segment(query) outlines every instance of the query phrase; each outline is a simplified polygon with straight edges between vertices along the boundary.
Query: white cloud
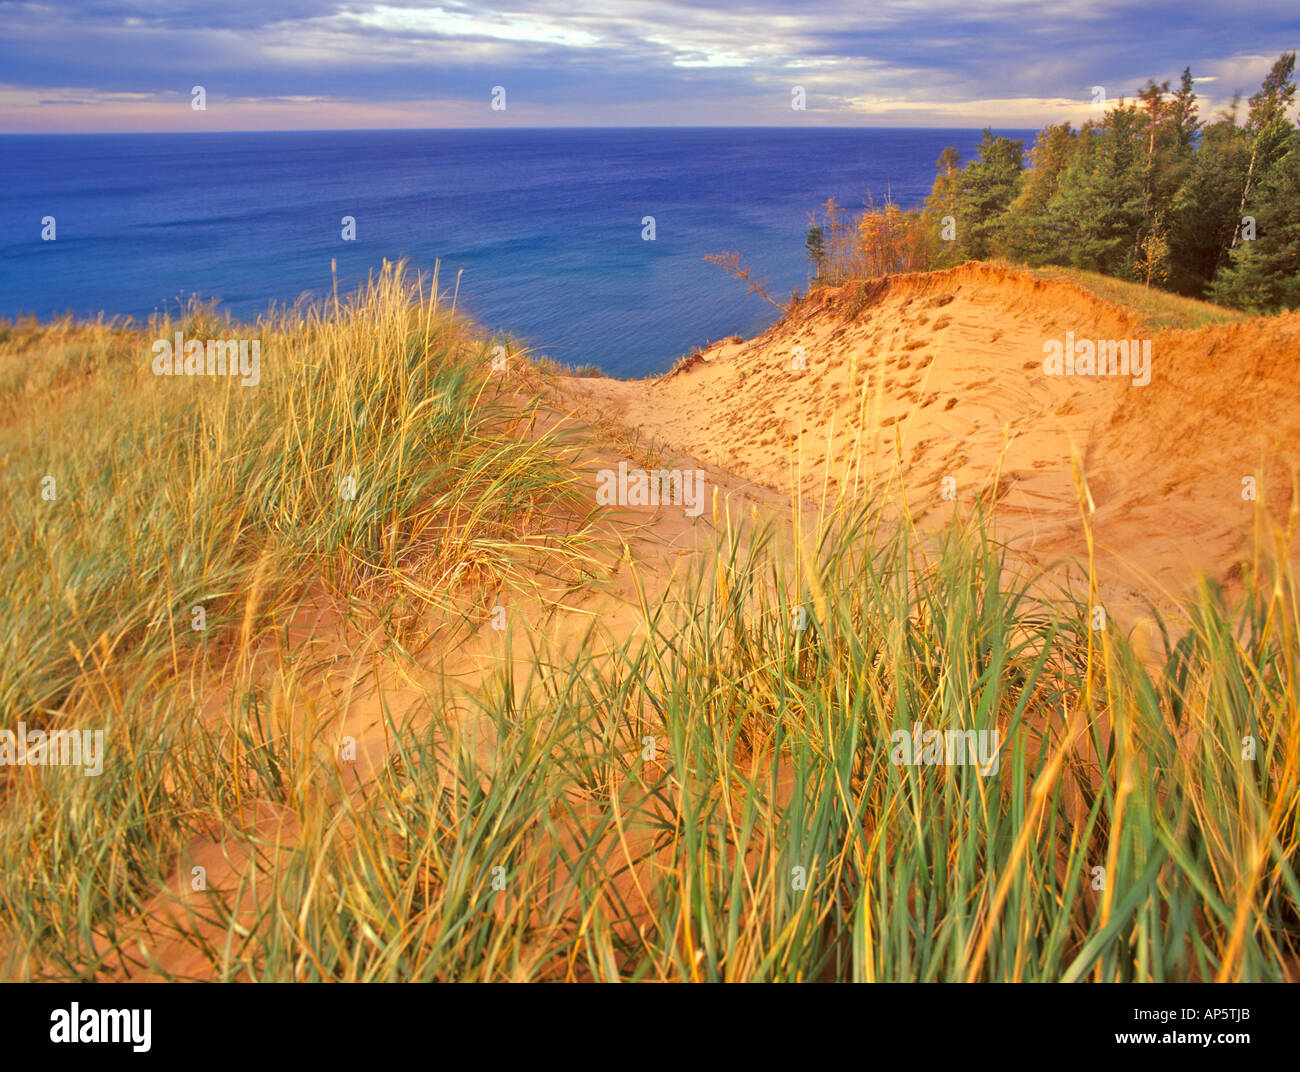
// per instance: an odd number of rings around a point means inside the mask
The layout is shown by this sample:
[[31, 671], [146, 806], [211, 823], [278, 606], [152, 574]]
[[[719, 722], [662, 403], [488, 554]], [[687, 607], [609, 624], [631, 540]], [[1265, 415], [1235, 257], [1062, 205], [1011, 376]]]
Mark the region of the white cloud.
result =
[[484, 37], [503, 41], [540, 43], [576, 48], [590, 48], [601, 44], [601, 37], [584, 30], [566, 27], [563, 19], [544, 16], [450, 11], [442, 8], [401, 8], [381, 4], [364, 11], [337, 15], [328, 21], [348, 22], [399, 34], [433, 35], [447, 37]]

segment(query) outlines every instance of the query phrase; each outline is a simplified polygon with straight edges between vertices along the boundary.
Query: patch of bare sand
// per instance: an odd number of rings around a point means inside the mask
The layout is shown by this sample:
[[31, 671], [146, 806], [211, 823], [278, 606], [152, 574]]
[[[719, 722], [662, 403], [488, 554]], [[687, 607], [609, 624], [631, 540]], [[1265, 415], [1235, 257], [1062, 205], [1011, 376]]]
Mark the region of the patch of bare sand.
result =
[[[1106, 604], [1136, 609], [1144, 599], [1165, 603], [1203, 575], [1232, 584], [1253, 545], [1254, 504], [1243, 496], [1243, 477], [1253, 477], [1275, 520], [1286, 519], [1300, 453], [1300, 313], [1187, 330], [1145, 334], [1134, 311], [1098, 299], [1072, 282], [1043, 280], [1012, 269], [973, 263], [950, 270], [819, 290], [763, 335], [743, 343], [717, 343], [688, 368], [656, 380], [569, 379], [564, 390], [581, 405], [609, 412], [644, 434], [764, 485], [819, 502], [842, 491], [878, 495], [930, 526], [978, 503], [993, 507], [998, 536], [1039, 564], [1086, 562], [1087, 550], [1076, 461], [1092, 500], [1097, 575]], [[1064, 340], [1068, 331], [1078, 339], [1152, 339], [1151, 379], [1144, 387], [1117, 376], [1048, 376], [1043, 369], [1045, 340]], [[956, 503], [942, 494], [950, 477]]]

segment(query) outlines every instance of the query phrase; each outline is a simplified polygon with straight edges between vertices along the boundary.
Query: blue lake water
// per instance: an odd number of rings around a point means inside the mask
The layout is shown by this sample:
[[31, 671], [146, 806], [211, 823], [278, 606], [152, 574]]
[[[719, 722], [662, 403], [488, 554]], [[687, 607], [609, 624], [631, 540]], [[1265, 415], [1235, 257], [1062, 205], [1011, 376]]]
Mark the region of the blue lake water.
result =
[[[969, 160], [981, 136], [975, 130], [891, 129], [654, 128], [187, 134], [0, 136], [0, 316], [104, 313], [142, 317], [191, 293], [218, 299], [236, 317], [251, 319], [270, 304], [331, 291], [330, 260], [336, 258], [341, 291], [354, 287], [387, 257], [430, 271], [439, 258], [447, 286], [462, 268], [460, 303], [472, 316], [567, 364], [595, 363], [614, 376], [638, 376], [662, 371], [695, 345], [763, 329], [777, 312], [703, 256], [737, 249], [780, 301], [807, 284], [809, 264], [802, 250], [808, 215], [832, 195], [849, 209], [860, 209], [867, 192], [911, 208], [928, 196], [940, 150], [952, 144]], [[57, 240], [41, 241], [41, 220], [55, 217]], [[343, 216], [356, 218], [356, 241], [341, 238]], [[655, 241], [641, 238], [646, 215], [655, 217]], [[1033, 132], [998, 131], [1027, 141]]]

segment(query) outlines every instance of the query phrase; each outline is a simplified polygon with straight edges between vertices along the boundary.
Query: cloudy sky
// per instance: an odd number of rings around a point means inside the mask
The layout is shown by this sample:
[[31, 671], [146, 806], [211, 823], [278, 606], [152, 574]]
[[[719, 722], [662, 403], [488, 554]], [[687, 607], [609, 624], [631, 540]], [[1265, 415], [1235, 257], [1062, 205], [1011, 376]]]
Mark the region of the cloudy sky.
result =
[[[1092, 115], [1093, 86], [1103, 86], [1108, 97], [1130, 96], [1148, 76], [1173, 79], [1190, 64], [1204, 105], [1217, 108], [1236, 92], [1252, 93], [1275, 56], [1300, 44], [1300, 0], [904, 0], [769, 0], [685, 5], [666, 0], [491, 0], [481, 3], [338, 0], [0, 0], [0, 132], [383, 128], [457, 126], [708, 125], [885, 125], [1029, 127]], [[206, 91], [206, 110], [191, 108], [191, 90], [198, 84]], [[791, 110], [793, 87], [805, 88], [806, 110]], [[490, 108], [495, 86], [505, 87], [505, 110]]]

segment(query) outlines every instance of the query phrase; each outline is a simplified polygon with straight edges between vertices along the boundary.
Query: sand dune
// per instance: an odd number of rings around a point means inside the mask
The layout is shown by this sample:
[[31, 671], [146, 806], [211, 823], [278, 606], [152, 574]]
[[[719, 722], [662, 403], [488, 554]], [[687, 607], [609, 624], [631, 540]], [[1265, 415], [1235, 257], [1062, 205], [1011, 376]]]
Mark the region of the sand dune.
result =
[[[1045, 562], [1086, 554], [1076, 457], [1092, 502], [1099, 571], [1116, 595], [1173, 593], [1201, 573], [1231, 581], [1252, 544], [1253, 503], [1242, 496], [1249, 476], [1277, 519], [1286, 516], [1300, 452], [1300, 316], [1295, 313], [1191, 330], [1150, 332], [1137, 312], [1100, 299], [1078, 285], [992, 265], [971, 263], [951, 270], [820, 289], [767, 332], [749, 341], [717, 343], [667, 377], [651, 381], [569, 380], [565, 391], [704, 462], [818, 502], [842, 488], [887, 496], [932, 525], [978, 502], [996, 506], [998, 532], [1014, 546]], [[1044, 342], [1068, 338], [1151, 341], [1150, 383], [1135, 387], [1133, 375], [1046, 375]]]
[[[600, 472], [625, 467], [703, 468], [709, 489], [696, 514], [674, 506], [615, 504], [596, 513], [583, 582], [521, 562], [528, 584], [462, 592], [464, 603], [431, 616], [406, 639], [415, 659], [381, 662], [382, 631], [363, 635], [328, 590], [308, 592], [276, 638], [247, 656], [258, 677], [279, 683], [285, 649], [309, 669], [290, 695], [277, 683], [279, 719], [297, 718], [297, 705], [327, 713], [322, 740], [352, 742], [341, 791], [361, 798], [394, 775], [392, 725], [443, 726], [446, 741], [473, 750], [478, 772], [496, 770], [500, 744], [483, 697], [540, 671], [581, 665], [594, 681], [680, 595], [693, 569], [723, 585], [727, 574], [706, 559], [738, 519], [773, 521], [779, 553], [788, 551], [794, 531], [790, 493], [815, 506], [843, 491], [881, 497], [896, 518], [905, 510], [930, 530], [981, 505], [992, 511], [997, 532], [1055, 583], [1079, 579], [1087, 515], [1096, 538], [1099, 595], [1125, 628], [1141, 626], [1147, 600], [1169, 609], [1202, 573], [1236, 586], [1254, 546], [1260, 512], [1241, 492], [1248, 477], [1278, 522], [1293, 508], [1300, 426], [1300, 313], [1150, 334], [1139, 311], [1103, 301], [1078, 285], [991, 265], [969, 263], [954, 270], [820, 289], [757, 339], [719, 343], [654, 381], [561, 378], [552, 410], [532, 406], [551, 379], [521, 361], [501, 385], [505, 400], [520, 403], [506, 438], [564, 431], [562, 453], [585, 478], [574, 489], [575, 523], [599, 497]], [[114, 932], [123, 958], [97, 937], [106, 978], [212, 977], [227, 924], [195, 913], [212, 900], [190, 888], [192, 868], [203, 867], [208, 891], [233, 891], [221, 909], [250, 934], [263, 925], [252, 879], [273, 874], [299, 845], [319, 836], [326, 809], [313, 802], [309, 828], [290, 802], [257, 799], [237, 837], [226, 826], [186, 844], [174, 875]], [[1074, 339], [1151, 341], [1150, 383], [1135, 387], [1132, 377], [1046, 375], [1044, 343]], [[597, 820], [613, 781], [563, 789], [576, 814]], [[627, 869], [609, 879], [638, 926], [653, 910]], [[667, 849], [643, 829], [629, 831], [620, 849], [668, 870]], [[203, 708], [216, 733], [232, 707], [223, 681]], [[444, 752], [434, 777], [447, 786], [466, 775]], [[1085, 743], [1079, 752], [1098, 785], [1104, 769]], [[651, 725], [654, 705], [639, 699], [638, 715]], [[794, 784], [785, 768], [775, 801]], [[1108, 713], [1096, 725], [1109, 734]]]
[[[1144, 600], [1169, 604], [1201, 572], [1232, 583], [1251, 544], [1254, 504], [1242, 498], [1242, 476], [1251, 475], [1279, 518], [1289, 506], [1300, 430], [1300, 314], [1149, 336], [1136, 312], [1098, 299], [1078, 286], [983, 264], [819, 290], [770, 330], [752, 340], [720, 342], [658, 379], [561, 378], [558, 411], [542, 417], [537, 430], [553, 428], [567, 409], [589, 427], [574, 442], [593, 499], [599, 469], [650, 464], [632, 445], [664, 445], [663, 466], [704, 466], [724, 514], [765, 518], [789, 533], [789, 495], [794, 489], [814, 504], [842, 491], [882, 495], [931, 527], [979, 503], [995, 508], [996, 527], [1010, 544], [1045, 566], [1086, 555], [1076, 457], [1092, 498], [1102, 598], [1132, 625], [1141, 621]], [[344, 730], [357, 741], [359, 776], [375, 777], [389, 756], [381, 710], [415, 713], [426, 689], [473, 697], [510, 662], [523, 677], [536, 651], [562, 665], [595, 622], [611, 651], [641, 628], [643, 597], [653, 604], [669, 595], [714, 536], [713, 502], [698, 519], [658, 506], [615, 506], [602, 515], [600, 576], [582, 591], [544, 584], [532, 600], [507, 599], [511, 626], [519, 635], [512, 653], [486, 623], [429, 651], [428, 682], [363, 680], [365, 669], [345, 660], [337, 671], [350, 699]], [[1048, 376], [1043, 371], [1044, 342], [1067, 334], [1094, 339], [1152, 339], [1152, 375], [1146, 387], [1112, 376]], [[173, 969], [202, 976], [204, 964], [184, 937], [161, 938], [152, 928], [177, 914], [161, 895], [140, 928], [155, 957]], [[186, 863], [201, 861], [219, 884], [232, 886], [248, 864], [215, 843], [194, 844]], [[491, 766], [492, 733], [469, 703], [454, 702], [460, 722], [481, 739], [482, 761]], [[277, 844], [293, 844], [296, 834], [286, 817], [268, 810], [258, 817]], [[955, 501], [943, 497], [944, 478], [955, 480]]]

